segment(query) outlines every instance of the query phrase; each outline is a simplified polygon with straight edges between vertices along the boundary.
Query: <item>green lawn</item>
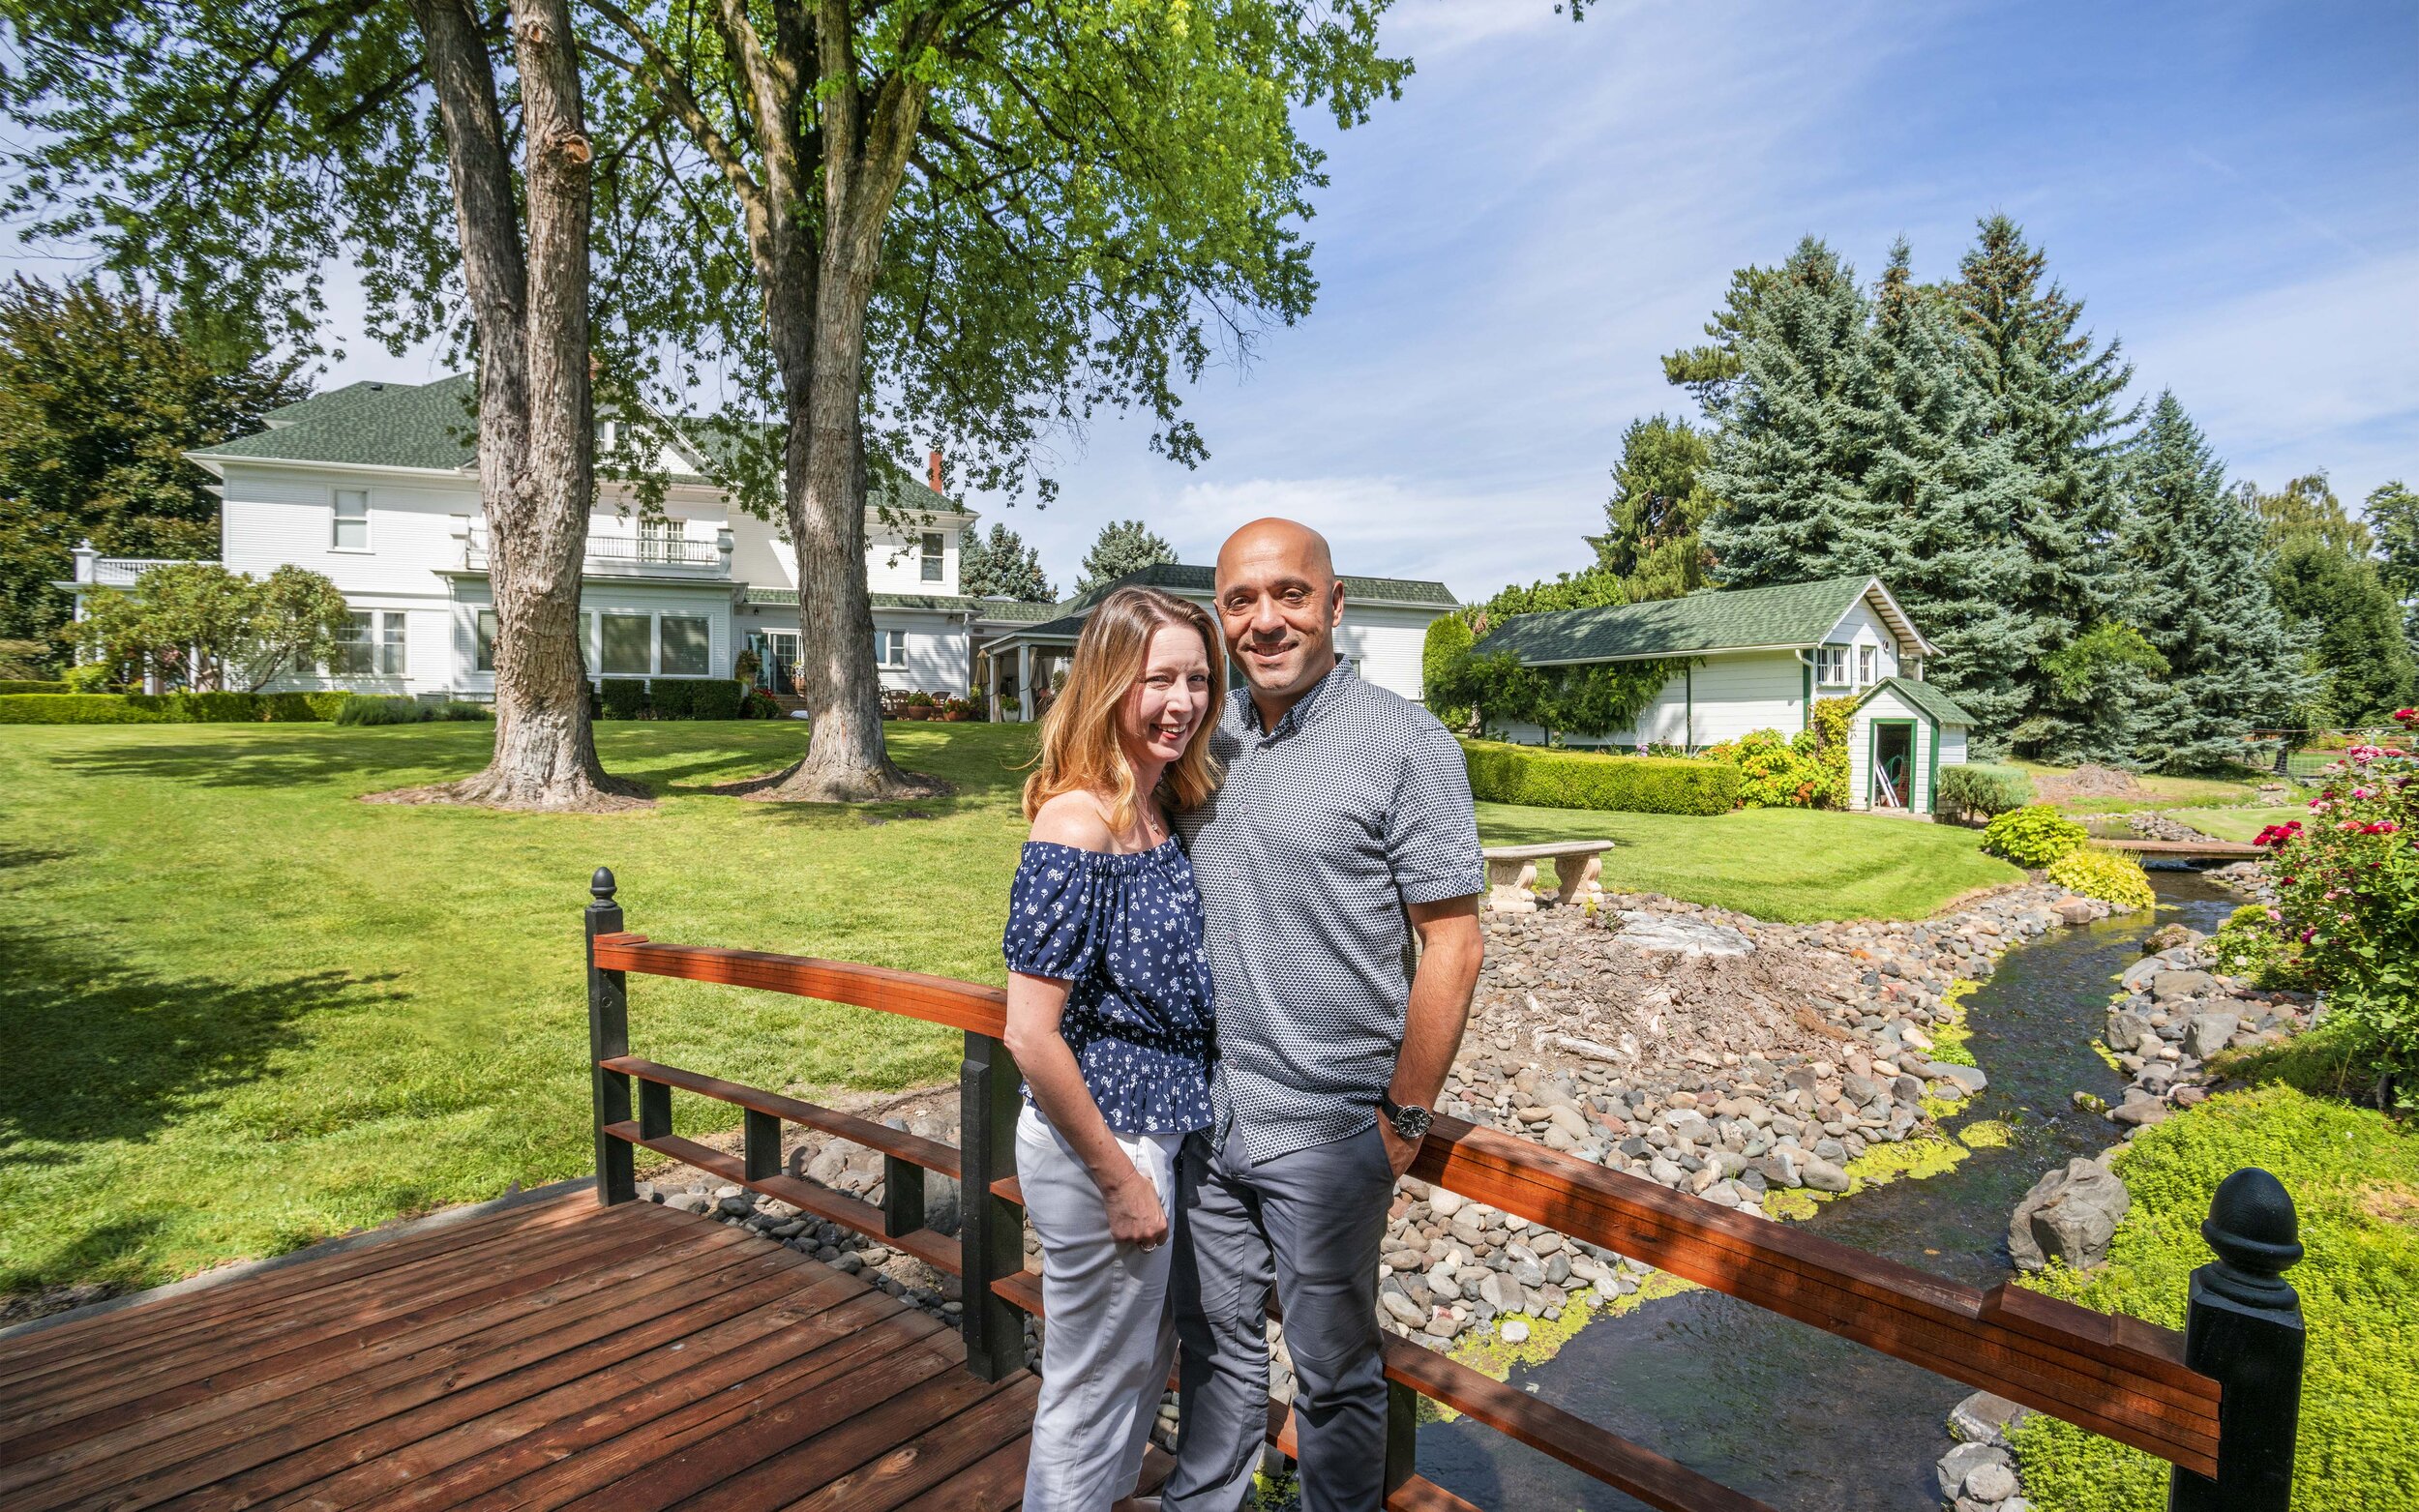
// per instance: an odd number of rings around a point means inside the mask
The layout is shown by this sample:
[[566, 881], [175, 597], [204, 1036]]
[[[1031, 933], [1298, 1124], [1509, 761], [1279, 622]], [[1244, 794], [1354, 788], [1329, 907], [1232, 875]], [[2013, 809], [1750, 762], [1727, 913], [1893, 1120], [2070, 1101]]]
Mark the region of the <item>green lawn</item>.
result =
[[[743, 803], [704, 793], [706, 785], [773, 768], [796, 754], [796, 725], [607, 724], [599, 738], [610, 768], [655, 784], [666, 801], [650, 812], [606, 817], [361, 805], [359, 794], [462, 775], [481, 764], [487, 726], [0, 726], [0, 1026], [10, 1056], [0, 1086], [0, 1291], [70, 1281], [150, 1283], [411, 1212], [582, 1172], [590, 1161], [579, 928], [589, 871], [602, 863], [618, 874], [630, 927], [658, 938], [811, 953], [999, 982], [998, 937], [1022, 828], [1015, 800], [1030, 735], [1016, 726], [899, 725], [890, 733], [900, 759], [956, 784], [954, 798], [861, 811]], [[2016, 875], [1974, 850], [1974, 832], [1851, 815], [1767, 812], [1706, 819], [1484, 807], [1490, 842], [1598, 835], [1620, 840], [1605, 879], [1784, 918], [1925, 913], [1960, 892]], [[898, 1086], [953, 1076], [958, 1050], [947, 1032], [858, 1010], [640, 977], [633, 982], [633, 1045], [647, 1055], [753, 1083]], [[719, 1125], [719, 1105], [677, 1099], [684, 1130]]]
[[[2240, 778], [2193, 777], [2152, 773], [2135, 774], [2139, 791], [2132, 796], [2069, 799], [2058, 806], [2076, 815], [2122, 813], [2187, 804], [2212, 806], [2256, 803], [2258, 785], [2275, 779], [2244, 769]], [[2073, 769], [2016, 759], [2005, 763], [2032, 775], [2037, 782]]]
[[2167, 816], [2191, 826], [2215, 839], [2251, 844], [2262, 829], [2294, 817], [2306, 816], [2308, 811], [2297, 804], [2287, 807], [2261, 806], [2244, 807], [2194, 807], [2166, 810]]

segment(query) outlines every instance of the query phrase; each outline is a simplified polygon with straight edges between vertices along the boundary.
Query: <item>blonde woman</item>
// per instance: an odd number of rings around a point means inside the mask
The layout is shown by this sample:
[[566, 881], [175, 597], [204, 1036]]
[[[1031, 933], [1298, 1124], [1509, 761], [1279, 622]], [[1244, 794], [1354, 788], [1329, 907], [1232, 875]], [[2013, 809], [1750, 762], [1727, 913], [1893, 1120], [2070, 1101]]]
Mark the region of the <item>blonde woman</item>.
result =
[[1201, 904], [1188, 859], [1172, 835], [1169, 814], [1206, 803], [1217, 783], [1208, 745], [1223, 697], [1216, 631], [1206, 610], [1154, 589], [1123, 588], [1107, 597], [1085, 625], [1066, 682], [1042, 723], [1040, 759], [1023, 793], [1031, 829], [1014, 884], [1002, 949], [1009, 968], [1005, 1040], [1026, 1080], [1015, 1151], [1027, 1210], [1041, 1243], [1047, 1324], [1024, 1505], [1028, 1512], [1099, 1512], [1131, 1497], [1176, 1349], [1169, 1291], [1175, 1155], [1185, 1135], [1210, 1124], [1211, 982], [1203, 952]]

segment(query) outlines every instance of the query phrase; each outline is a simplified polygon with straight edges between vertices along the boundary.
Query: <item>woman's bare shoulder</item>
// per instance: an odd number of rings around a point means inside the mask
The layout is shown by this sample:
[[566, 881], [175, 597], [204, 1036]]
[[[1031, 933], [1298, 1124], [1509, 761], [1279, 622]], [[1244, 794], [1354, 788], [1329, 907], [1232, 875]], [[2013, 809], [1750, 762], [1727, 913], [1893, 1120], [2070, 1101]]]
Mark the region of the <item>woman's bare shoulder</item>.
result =
[[1046, 799], [1032, 820], [1030, 839], [1084, 850], [1107, 852], [1113, 848], [1114, 839], [1099, 802], [1092, 794], [1072, 790]]

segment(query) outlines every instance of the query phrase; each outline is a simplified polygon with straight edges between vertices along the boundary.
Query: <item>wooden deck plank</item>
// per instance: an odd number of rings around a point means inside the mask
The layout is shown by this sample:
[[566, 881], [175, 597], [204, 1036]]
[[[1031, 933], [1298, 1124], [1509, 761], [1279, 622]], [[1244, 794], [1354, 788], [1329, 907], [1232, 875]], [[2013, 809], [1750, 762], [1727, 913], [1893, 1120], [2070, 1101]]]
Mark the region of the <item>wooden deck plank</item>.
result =
[[919, 1493], [954, 1480], [1002, 1445], [1029, 1439], [1041, 1379], [1028, 1371], [1009, 1378], [1006, 1389], [978, 1401], [925, 1429], [910, 1439], [788, 1504], [784, 1512], [832, 1512], [844, 1508], [856, 1512], [889, 1512]]

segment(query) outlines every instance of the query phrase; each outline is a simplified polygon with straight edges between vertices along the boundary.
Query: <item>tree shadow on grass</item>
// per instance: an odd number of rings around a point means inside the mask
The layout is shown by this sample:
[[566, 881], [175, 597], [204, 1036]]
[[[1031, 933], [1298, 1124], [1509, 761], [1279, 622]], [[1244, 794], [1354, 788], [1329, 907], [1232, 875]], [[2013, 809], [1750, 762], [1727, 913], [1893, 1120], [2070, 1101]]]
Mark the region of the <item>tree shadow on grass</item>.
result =
[[8, 1046], [8, 1075], [0, 1082], [0, 1165], [55, 1166], [75, 1161], [75, 1145], [146, 1141], [231, 1089], [264, 1078], [275, 1055], [299, 1042], [306, 1015], [356, 1005], [388, 979], [329, 971], [240, 982], [165, 976], [109, 960], [105, 943], [57, 932], [0, 925], [0, 1037]]
[[[325, 733], [260, 736], [241, 741], [131, 744], [52, 756], [52, 763], [78, 776], [181, 782], [221, 788], [285, 788], [343, 783], [370, 792], [430, 780], [433, 770], [456, 753], [422, 742], [398, 740], [384, 745], [378, 732], [353, 736]], [[474, 773], [486, 760], [484, 749], [464, 754], [462, 771], [438, 774], [438, 780]]]

